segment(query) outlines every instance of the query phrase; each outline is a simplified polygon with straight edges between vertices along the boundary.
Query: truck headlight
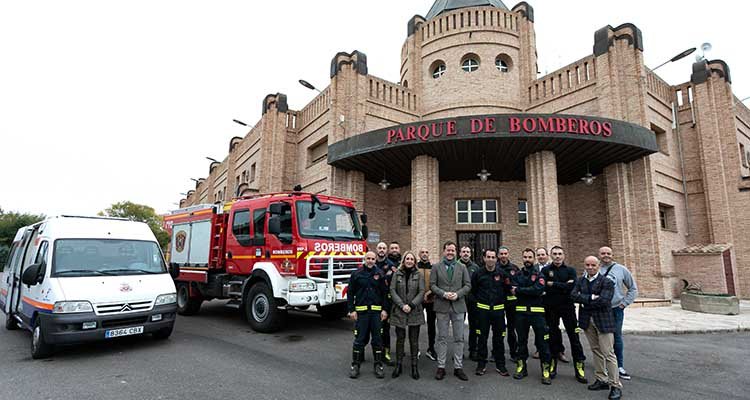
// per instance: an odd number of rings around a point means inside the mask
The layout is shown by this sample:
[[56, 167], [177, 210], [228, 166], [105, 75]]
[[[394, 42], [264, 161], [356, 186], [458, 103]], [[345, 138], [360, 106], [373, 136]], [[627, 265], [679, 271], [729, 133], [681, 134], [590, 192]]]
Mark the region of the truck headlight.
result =
[[90, 302], [86, 301], [59, 301], [54, 304], [53, 309], [53, 313], [76, 313], [93, 312], [93, 308]]
[[163, 305], [176, 303], [177, 299], [176, 293], [170, 293], [168, 294], [164, 294], [160, 295], [156, 298], [155, 305]]
[[312, 291], [316, 290], [316, 283], [308, 280], [294, 280], [289, 283], [289, 292], [295, 292]]

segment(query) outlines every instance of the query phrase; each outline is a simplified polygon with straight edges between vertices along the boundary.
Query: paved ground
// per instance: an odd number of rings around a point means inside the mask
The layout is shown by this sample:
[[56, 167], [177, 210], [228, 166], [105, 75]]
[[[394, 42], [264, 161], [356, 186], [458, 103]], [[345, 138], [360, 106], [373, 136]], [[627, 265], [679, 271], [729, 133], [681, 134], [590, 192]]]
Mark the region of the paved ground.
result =
[[750, 330], [750, 301], [741, 301], [740, 306], [740, 315], [719, 315], [693, 312], [682, 310], [679, 304], [674, 304], [670, 307], [657, 307], [627, 308], [623, 329], [625, 333], [637, 333], [643, 335], [657, 335], [675, 333], [694, 333], [717, 332], [746, 331]]
[[[370, 353], [361, 379], [354, 381], [347, 378], [351, 340], [351, 323], [347, 321], [324, 322], [314, 314], [294, 314], [287, 329], [279, 334], [269, 335], [255, 333], [242, 321], [236, 311], [225, 309], [219, 301], [204, 305], [201, 315], [194, 317], [179, 317], [175, 334], [168, 341], [158, 342], [145, 338], [126, 338], [112, 342], [66, 348], [49, 360], [33, 361], [28, 350], [30, 337], [27, 332], [0, 330], [0, 383], [0, 399], [294, 399], [442, 399], [449, 398], [492, 399], [500, 398], [557, 399], [606, 399], [606, 392], [590, 392], [574, 381], [572, 367], [562, 364], [560, 374], [551, 387], [542, 386], [538, 380], [540, 374], [536, 359], [531, 363], [530, 377], [520, 382], [491, 373], [483, 377], [470, 376], [469, 383], [460, 382], [451, 375], [441, 382], [433, 380], [434, 363], [424, 357], [420, 362], [423, 379], [416, 381], [407, 376], [396, 379], [375, 380], [372, 374]], [[750, 333], [663, 336], [626, 335], [626, 364], [634, 379], [625, 386], [625, 397], [633, 399], [750, 399], [744, 370], [750, 355]], [[468, 362], [466, 368], [474, 368], [474, 363]]]

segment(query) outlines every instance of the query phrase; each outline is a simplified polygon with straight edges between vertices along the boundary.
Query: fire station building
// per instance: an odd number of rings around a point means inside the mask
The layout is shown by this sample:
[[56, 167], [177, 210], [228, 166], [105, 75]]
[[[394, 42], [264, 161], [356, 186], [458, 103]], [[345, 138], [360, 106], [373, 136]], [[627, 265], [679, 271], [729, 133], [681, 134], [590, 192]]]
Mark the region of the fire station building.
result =
[[270, 94], [262, 101], [263, 118], [244, 136], [231, 139], [225, 160], [212, 164], [207, 178], [199, 180], [180, 206], [227, 200], [234, 195], [290, 190], [298, 182], [306, 191], [352, 198], [369, 217], [370, 240], [399, 241], [403, 250], [427, 247], [437, 262], [443, 241], [451, 239], [476, 250], [506, 245], [517, 262], [524, 247], [563, 245], [570, 265], [580, 267], [584, 257], [609, 244], [618, 260], [633, 272], [643, 297], [670, 299], [678, 295], [685, 281], [701, 285], [704, 291], [750, 297], [750, 165], [750, 111], [732, 93], [730, 69], [721, 59], [696, 62], [685, 82], [672, 87], [644, 65], [642, 32], [634, 24], [608, 25], [592, 33], [592, 54], [544, 76], [538, 76], [533, 7], [524, 1], [509, 9], [501, 0], [437, 0], [427, 14], [406, 20], [406, 36], [401, 50], [400, 83], [389, 82], [370, 74], [365, 52], [337, 53], [330, 63], [330, 84], [302, 110], [289, 110], [285, 94]]

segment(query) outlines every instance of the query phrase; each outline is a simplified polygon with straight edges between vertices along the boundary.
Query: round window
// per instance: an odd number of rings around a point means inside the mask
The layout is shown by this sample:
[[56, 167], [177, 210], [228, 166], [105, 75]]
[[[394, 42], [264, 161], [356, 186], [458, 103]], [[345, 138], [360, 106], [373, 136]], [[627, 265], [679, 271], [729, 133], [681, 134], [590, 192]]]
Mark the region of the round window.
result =
[[431, 69], [431, 73], [433, 78], [436, 79], [440, 78], [445, 72], [447, 68], [446, 67], [445, 63], [441, 61], [438, 61], [434, 63]]
[[510, 58], [507, 54], [501, 54], [496, 57], [495, 63], [496, 67], [500, 72], [505, 73], [509, 72], [512, 66], [512, 62]]
[[467, 72], [473, 72], [479, 69], [479, 61], [477, 57], [472, 55], [473, 56], [468, 56], [463, 60], [462, 65], [462, 69]]

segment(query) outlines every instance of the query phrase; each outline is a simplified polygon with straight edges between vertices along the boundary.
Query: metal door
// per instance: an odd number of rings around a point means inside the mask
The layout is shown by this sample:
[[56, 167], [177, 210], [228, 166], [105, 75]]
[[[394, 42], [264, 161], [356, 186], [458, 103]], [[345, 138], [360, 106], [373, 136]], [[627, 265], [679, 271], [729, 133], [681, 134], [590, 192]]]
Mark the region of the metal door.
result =
[[499, 231], [480, 231], [462, 232], [458, 231], [457, 234], [458, 251], [463, 246], [469, 246], [472, 250], [472, 258], [477, 264], [482, 265], [483, 262], [482, 255], [485, 249], [492, 249], [497, 250], [498, 247], [502, 245], [502, 233]]

